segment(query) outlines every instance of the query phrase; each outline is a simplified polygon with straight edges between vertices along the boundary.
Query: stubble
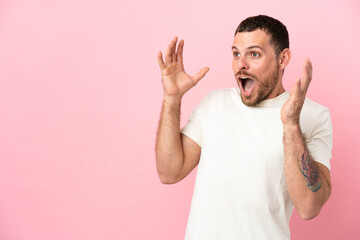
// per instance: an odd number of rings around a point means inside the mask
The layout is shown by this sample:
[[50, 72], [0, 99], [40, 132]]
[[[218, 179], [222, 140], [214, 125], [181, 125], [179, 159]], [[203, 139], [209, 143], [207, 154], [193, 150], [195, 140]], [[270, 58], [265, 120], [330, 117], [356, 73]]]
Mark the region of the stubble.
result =
[[279, 77], [278, 66], [273, 72], [261, 81], [256, 81], [257, 86], [256, 86], [258, 90], [257, 95], [252, 101], [251, 96], [245, 96], [241, 93], [241, 99], [244, 104], [248, 106], [254, 106], [258, 104], [262, 101], [266, 99], [274, 90], [278, 82], [278, 75]]

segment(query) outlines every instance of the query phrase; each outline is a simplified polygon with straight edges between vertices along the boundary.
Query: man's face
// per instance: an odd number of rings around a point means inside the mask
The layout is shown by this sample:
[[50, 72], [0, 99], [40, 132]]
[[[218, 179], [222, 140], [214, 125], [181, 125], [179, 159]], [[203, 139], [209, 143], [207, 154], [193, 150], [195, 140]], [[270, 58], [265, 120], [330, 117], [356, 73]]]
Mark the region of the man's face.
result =
[[241, 98], [244, 104], [248, 106], [253, 106], [259, 103], [263, 100], [273, 98], [277, 96], [283, 88], [282, 87], [281, 79], [279, 79], [279, 65], [277, 56], [273, 47], [270, 43], [271, 38], [268, 34], [261, 30], [258, 29], [251, 32], [242, 32], [236, 34], [232, 47], [233, 56], [232, 67], [238, 84], [241, 91]]

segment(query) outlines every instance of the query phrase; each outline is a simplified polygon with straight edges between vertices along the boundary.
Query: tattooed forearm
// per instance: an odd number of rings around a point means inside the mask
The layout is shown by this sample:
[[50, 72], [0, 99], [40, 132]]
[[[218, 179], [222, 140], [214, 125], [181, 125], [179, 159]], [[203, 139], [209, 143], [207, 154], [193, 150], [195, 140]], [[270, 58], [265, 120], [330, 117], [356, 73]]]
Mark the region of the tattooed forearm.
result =
[[316, 167], [312, 162], [310, 157], [308, 153], [306, 151], [302, 154], [301, 159], [298, 159], [298, 164], [299, 168], [305, 179], [307, 183], [308, 188], [312, 191], [314, 192], [318, 191], [321, 187], [322, 184], [318, 169]]

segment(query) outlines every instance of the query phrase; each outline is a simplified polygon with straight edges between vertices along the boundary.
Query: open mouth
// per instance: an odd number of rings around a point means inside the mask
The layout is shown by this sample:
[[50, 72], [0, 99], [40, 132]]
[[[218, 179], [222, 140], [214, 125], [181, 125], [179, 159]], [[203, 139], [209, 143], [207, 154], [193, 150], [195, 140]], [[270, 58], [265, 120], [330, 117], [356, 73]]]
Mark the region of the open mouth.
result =
[[249, 96], [251, 93], [251, 92], [255, 85], [255, 81], [248, 77], [242, 76], [238, 78], [238, 79], [240, 83], [239, 85], [240, 85], [242, 91], [245, 96]]

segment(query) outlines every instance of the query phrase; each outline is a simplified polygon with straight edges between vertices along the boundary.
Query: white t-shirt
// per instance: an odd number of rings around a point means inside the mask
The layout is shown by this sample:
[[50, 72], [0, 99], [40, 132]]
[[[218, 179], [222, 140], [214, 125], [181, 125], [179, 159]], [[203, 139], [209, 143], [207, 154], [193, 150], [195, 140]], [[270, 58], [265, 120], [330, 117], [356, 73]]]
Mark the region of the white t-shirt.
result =
[[[286, 92], [274, 98], [263, 101], [254, 107], [248, 107], [241, 102], [239, 88], [216, 90], [207, 95], [192, 112], [188, 124], [180, 131], [195, 141], [201, 148], [201, 154], [185, 237], [186, 240], [251, 240], [272, 239], [277, 240], [290, 239], [289, 221], [294, 207], [290, 199], [285, 181], [283, 143], [283, 127], [280, 115], [282, 105], [290, 95]], [[308, 148], [314, 160], [323, 164], [330, 169], [330, 165], [332, 142], [332, 127], [329, 110], [321, 105], [306, 99], [301, 113], [300, 124]]]

